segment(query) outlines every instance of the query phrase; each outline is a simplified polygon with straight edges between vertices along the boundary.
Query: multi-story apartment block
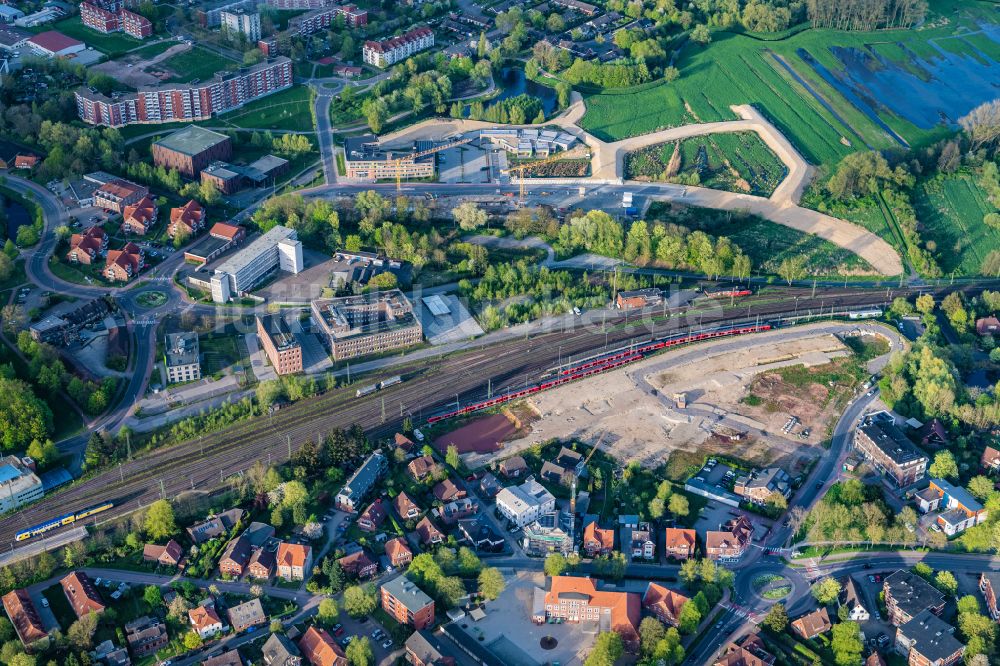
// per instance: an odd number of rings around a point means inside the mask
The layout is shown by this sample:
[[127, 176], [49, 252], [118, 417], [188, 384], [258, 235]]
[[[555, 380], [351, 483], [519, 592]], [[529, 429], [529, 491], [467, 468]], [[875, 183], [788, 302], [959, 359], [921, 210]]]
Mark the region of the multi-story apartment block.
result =
[[84, 1], [80, 6], [80, 12], [81, 20], [85, 26], [105, 34], [122, 31], [131, 36], [140, 40], [152, 35], [153, 29], [152, 23], [146, 17], [123, 8], [112, 10]]
[[896, 635], [896, 651], [906, 657], [908, 666], [951, 666], [961, 660], [965, 647], [954, 635], [954, 628], [929, 611], [923, 611], [912, 619], [898, 628]]
[[106, 606], [97, 588], [87, 574], [82, 571], [74, 571], [60, 580], [64, 595], [78, 618], [82, 618], [90, 613], [101, 613], [105, 610]]
[[143, 39], [152, 35], [153, 31], [152, 23], [145, 17], [141, 15], [124, 9], [120, 14], [120, 20], [121, 30], [132, 37], [139, 39]]
[[260, 14], [257, 12], [249, 12], [241, 8], [233, 10], [225, 10], [220, 13], [220, 28], [224, 31], [232, 35], [243, 35], [249, 42], [254, 42], [260, 39], [261, 35], [261, 25]]
[[896, 626], [902, 626], [927, 609], [938, 616], [943, 611], [945, 600], [944, 595], [918, 575], [908, 570], [898, 570], [884, 579], [883, 585], [884, 597], [889, 621]]
[[325, 345], [335, 360], [344, 360], [395, 349], [419, 343], [422, 339], [422, 328], [410, 302], [399, 289], [338, 298], [313, 300], [311, 304], [312, 318]]
[[288, 24], [288, 34], [302, 36], [328, 29], [342, 16], [346, 26], [356, 28], [367, 24], [367, 11], [359, 9], [351, 4], [347, 6], [335, 6], [316, 9], [291, 19]]
[[251, 67], [242, 68], [234, 72], [219, 73], [211, 80], [203, 83], [166, 85], [142, 88], [137, 93], [121, 95], [111, 98], [84, 88], [75, 92], [78, 115], [84, 122], [112, 127], [120, 127], [131, 124], [153, 124], [202, 120], [240, 107], [247, 103], [291, 86], [293, 79], [291, 60], [286, 57], [277, 57]]
[[287, 323], [281, 315], [264, 315], [256, 317], [257, 331], [257, 336], [272, 366], [277, 374], [281, 375], [298, 373], [303, 371], [302, 352], [302, 347], [289, 328]]
[[536, 520], [541, 516], [554, 510], [555, 506], [555, 497], [531, 476], [522, 485], [505, 488], [496, 495], [496, 507], [498, 512], [520, 528]]
[[422, 25], [399, 36], [380, 41], [366, 41], [363, 47], [363, 61], [379, 68], [386, 68], [434, 45], [434, 35], [432, 29]]
[[181, 382], [194, 381], [201, 378], [199, 339], [197, 333], [193, 332], [166, 334], [165, 341], [164, 364], [166, 369], [168, 384]]
[[386, 612], [401, 625], [410, 625], [416, 630], [424, 629], [434, 624], [434, 601], [413, 582], [405, 576], [400, 576], [381, 585], [381, 606]]
[[311, 547], [306, 545], [283, 542], [279, 544], [276, 559], [278, 576], [287, 581], [303, 580], [311, 573], [313, 557]]
[[376, 483], [388, 470], [388, 461], [380, 450], [376, 450], [366, 460], [363, 465], [356, 470], [335, 498], [335, 504], [338, 509], [351, 512], [355, 512]]
[[921, 512], [926, 513], [938, 510], [942, 513], [936, 516], [936, 522], [946, 535], [953, 536], [986, 520], [988, 512], [969, 492], [960, 486], [956, 486], [942, 479], [931, 479], [928, 487], [919, 491], [915, 495], [916, 503]]
[[126, 207], [137, 203], [149, 195], [149, 188], [123, 179], [114, 179], [103, 184], [94, 191], [94, 206], [119, 214], [123, 213]]
[[158, 208], [151, 197], [147, 196], [134, 204], [125, 207], [123, 214], [123, 220], [120, 228], [122, 232], [126, 234], [145, 235], [156, 221], [158, 216]]
[[897, 486], [903, 487], [921, 480], [924, 476], [928, 462], [928, 457], [919, 451], [913, 443], [888, 419], [876, 417], [868, 417], [855, 433], [854, 446], [865, 459], [880, 472], [892, 479]]
[[144, 260], [145, 256], [143, 248], [129, 241], [121, 250], [109, 250], [106, 257], [106, 264], [102, 272], [104, 278], [111, 282], [127, 282], [139, 274], [145, 265]]

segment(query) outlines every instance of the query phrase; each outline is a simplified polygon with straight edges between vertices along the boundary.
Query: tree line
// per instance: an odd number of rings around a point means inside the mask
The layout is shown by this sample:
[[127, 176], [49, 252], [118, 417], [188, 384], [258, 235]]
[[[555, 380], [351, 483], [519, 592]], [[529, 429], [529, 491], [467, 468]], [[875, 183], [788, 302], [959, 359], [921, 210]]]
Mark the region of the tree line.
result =
[[853, 30], [870, 31], [883, 28], [909, 28], [923, 21], [927, 10], [927, 0], [807, 0], [808, 16], [814, 27], [844, 30]]

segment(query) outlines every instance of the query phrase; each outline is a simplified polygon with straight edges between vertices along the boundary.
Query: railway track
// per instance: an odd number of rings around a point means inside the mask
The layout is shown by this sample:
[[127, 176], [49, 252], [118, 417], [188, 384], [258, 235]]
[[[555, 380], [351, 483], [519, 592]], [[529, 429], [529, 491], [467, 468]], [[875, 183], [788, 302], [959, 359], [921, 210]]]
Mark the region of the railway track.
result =
[[[163, 496], [171, 498], [188, 491], [212, 492], [224, 485], [226, 478], [251, 468], [256, 462], [281, 463], [304, 442], [356, 424], [375, 438], [389, 433], [398, 426], [400, 409], [420, 422], [454, 402], [482, 400], [489, 378], [494, 393], [510, 391], [536, 380], [563, 357], [597, 353], [606, 346], [645, 342], [652, 334], [624, 326], [625, 316], [603, 322], [606, 327], [540, 334], [525, 340], [511, 340], [478, 350], [472, 350], [431, 361], [402, 383], [366, 397], [354, 398], [354, 387], [341, 388], [298, 403], [269, 416], [255, 417], [219, 432], [155, 451], [78, 483], [0, 521], [0, 542], [12, 543], [15, 532], [60, 514], [104, 501], [115, 501], [115, 508], [102, 514], [102, 520], [122, 516]], [[822, 307], [854, 308], [885, 303], [887, 293], [837, 289], [818, 290], [813, 298], [810, 289], [791, 289], [785, 299], [771, 298], [748, 299], [735, 306], [725, 306], [700, 314], [699, 325], [706, 326], [749, 318], [792, 315], [789, 301], [798, 296], [796, 309], [799, 314]], [[656, 335], [693, 329], [699, 326], [659, 326]], [[909, 290], [895, 290], [895, 296]]]

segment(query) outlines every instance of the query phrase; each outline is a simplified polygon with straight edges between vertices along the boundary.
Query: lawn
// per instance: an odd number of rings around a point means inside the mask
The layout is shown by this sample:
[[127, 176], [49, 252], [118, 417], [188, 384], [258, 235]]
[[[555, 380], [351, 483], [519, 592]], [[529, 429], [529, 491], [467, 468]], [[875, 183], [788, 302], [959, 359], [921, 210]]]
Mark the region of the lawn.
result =
[[315, 129], [312, 113], [312, 92], [307, 86], [298, 85], [254, 101], [232, 112], [222, 115], [215, 119], [217, 125], [223, 124], [239, 128], [308, 131]]
[[189, 83], [195, 80], [206, 81], [211, 78], [218, 72], [233, 69], [239, 64], [208, 50], [197, 46], [187, 51], [174, 55], [163, 61], [162, 65], [174, 71], [178, 75], [167, 80], [169, 82]]
[[668, 214], [669, 205], [653, 202], [646, 215], [646, 220], [660, 220], [681, 225], [693, 230], [701, 230], [711, 235], [728, 237], [751, 258], [753, 273], [775, 273], [783, 260], [800, 255], [805, 256], [810, 275], [823, 276], [846, 275], [876, 275], [875, 271], [866, 262], [851, 251], [841, 248], [825, 240], [755, 216], [737, 214], [698, 208], [688, 208]]
[[244, 363], [248, 361], [236, 336], [228, 335], [224, 336], [205, 336], [200, 341], [200, 348], [203, 358], [203, 371], [206, 376], [214, 375], [238, 363]]
[[38, 26], [32, 29], [33, 32], [40, 32], [50, 30], [54, 30], [81, 41], [97, 50], [102, 52], [113, 58], [119, 57], [128, 51], [142, 45], [142, 41], [121, 33], [102, 34], [83, 25], [78, 15], [74, 15], [55, 23]]
[[[920, 30], [869, 33], [826, 30], [805, 30], [785, 39], [765, 42], [743, 35], [715, 31], [712, 43], [704, 47], [688, 42], [676, 62], [682, 74], [674, 83], [640, 86], [631, 90], [611, 90], [588, 95], [583, 127], [603, 140], [615, 140], [689, 123], [735, 119], [729, 105], [752, 104], [763, 112], [801, 151], [812, 164], [832, 163], [850, 152], [867, 147], [885, 150], [898, 144], [887, 131], [833, 88], [806, 62], [810, 57], [830, 71], [839, 72], [844, 67], [829, 49], [834, 46], [864, 50], [878, 46], [880, 54], [905, 68], [908, 51], [927, 58], [941, 58], [941, 53], [929, 40], [940, 40], [942, 48], [963, 54], [982, 53], [995, 57], [1000, 47], [987, 37], [952, 39], [959, 32], [979, 29], [974, 21], [989, 20], [988, 3], [967, 2], [960, 5], [950, 0], [938, 0], [934, 8], [949, 15], [949, 22]], [[941, 125], [925, 130], [881, 108], [878, 118], [913, 146], [923, 146], [943, 136], [949, 130]]]
[[669, 165], [677, 144], [673, 142], [649, 147], [629, 154], [626, 159], [626, 178], [694, 184], [727, 191], [750, 193], [761, 196], [770, 196], [787, 174], [786, 167], [754, 131], [716, 134], [686, 139], [680, 142], [680, 161], [675, 174], [669, 175]]
[[165, 40], [154, 43], [152, 43], [129, 52], [129, 56], [134, 56], [143, 60], [147, 60], [153, 58], [179, 43], [173, 40]]
[[42, 595], [49, 601], [50, 609], [64, 633], [76, 620], [76, 616], [64, 593], [62, 586], [58, 582], [42, 591]]
[[979, 275], [982, 262], [989, 252], [1000, 249], [1000, 230], [993, 229], [982, 222], [985, 214], [996, 211], [976, 182], [975, 177], [969, 174], [954, 174], [921, 181], [915, 189], [913, 201], [917, 217], [924, 227], [923, 237], [936, 243], [936, 256], [945, 274]]

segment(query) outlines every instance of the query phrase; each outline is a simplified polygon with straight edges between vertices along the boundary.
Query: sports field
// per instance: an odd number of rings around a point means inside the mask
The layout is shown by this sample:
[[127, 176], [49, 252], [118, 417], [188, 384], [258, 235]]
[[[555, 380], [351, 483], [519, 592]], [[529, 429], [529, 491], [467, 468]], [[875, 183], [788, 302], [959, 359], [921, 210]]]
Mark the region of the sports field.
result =
[[212, 78], [217, 72], [234, 69], [238, 66], [236, 62], [203, 48], [197, 46], [187, 51], [170, 57], [163, 61], [162, 65], [174, 71], [177, 75], [168, 80], [172, 82], [188, 83], [195, 80], [206, 81]]
[[915, 55], [940, 62], [943, 51], [967, 56], [969, 67], [981, 66], [988, 58], [999, 57], [1000, 44], [980, 32], [980, 21], [997, 21], [992, 4], [976, 1], [938, 0], [932, 3], [932, 17], [947, 17], [922, 30], [865, 33], [810, 29], [777, 41], [764, 41], [745, 35], [714, 31], [711, 43], [704, 47], [688, 42], [676, 62], [682, 73], [677, 81], [587, 95], [583, 127], [603, 140], [614, 140], [689, 123], [735, 119], [730, 105], [751, 103], [761, 110], [813, 164], [829, 164], [849, 153], [867, 148], [880, 149], [901, 145], [893, 133], [911, 145], [923, 145], [940, 137], [948, 130], [940, 126], [923, 129], [881, 106], [875, 119], [862, 111], [821, 75], [817, 68], [838, 72], [845, 67], [830, 49], [836, 47], [883, 55], [891, 65], [906, 69]]
[[982, 222], [985, 214], [996, 211], [976, 182], [974, 176], [967, 174], [955, 174], [921, 181], [915, 190], [914, 199], [915, 212], [924, 228], [922, 234], [924, 238], [937, 244], [936, 256], [945, 274], [970, 275], [979, 274], [983, 260], [989, 252], [1000, 249], [1000, 230], [993, 229]]

